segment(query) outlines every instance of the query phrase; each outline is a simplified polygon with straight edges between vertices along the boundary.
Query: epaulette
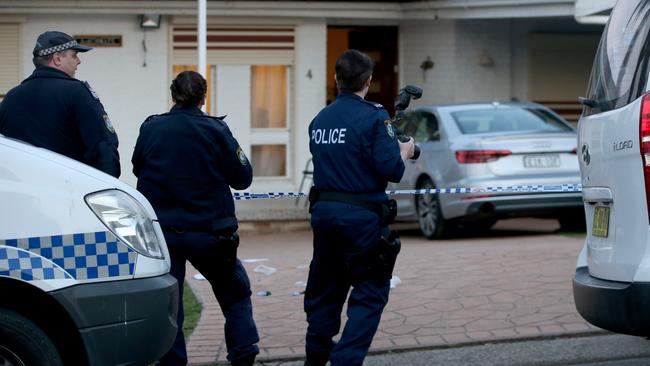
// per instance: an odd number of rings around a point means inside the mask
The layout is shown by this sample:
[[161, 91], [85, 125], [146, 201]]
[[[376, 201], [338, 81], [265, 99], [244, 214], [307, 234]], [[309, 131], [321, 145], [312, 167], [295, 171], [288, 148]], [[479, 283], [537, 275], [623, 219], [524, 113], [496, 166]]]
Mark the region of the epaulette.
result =
[[372, 106], [376, 109], [380, 110], [381, 109], [385, 109], [385, 108], [382, 104], [370, 101], [364, 100], [363, 101], [363, 102]]
[[169, 112], [165, 112], [167, 113], [158, 114], [154, 114], [149, 116], [145, 119], [143, 123], [148, 122], [152, 120], [156, 117], [164, 116], [169, 115]]
[[225, 117], [226, 119], [227, 115], [220, 116], [217, 116], [205, 115], [208, 117], [220, 123], [226, 127], [228, 127], [225, 121]]
[[87, 81], [80, 81], [90, 93], [95, 100], [99, 101], [100, 99], [97, 93], [92, 88]]

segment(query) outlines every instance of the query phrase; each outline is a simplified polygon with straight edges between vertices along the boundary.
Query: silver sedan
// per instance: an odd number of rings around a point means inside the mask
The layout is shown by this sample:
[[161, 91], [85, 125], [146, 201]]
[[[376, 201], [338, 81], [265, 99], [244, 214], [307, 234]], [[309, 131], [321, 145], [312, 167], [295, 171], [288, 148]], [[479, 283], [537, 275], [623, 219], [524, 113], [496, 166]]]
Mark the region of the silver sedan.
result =
[[[580, 175], [576, 151], [577, 138], [574, 129], [558, 115], [543, 106], [532, 103], [495, 103], [420, 106], [405, 115], [400, 126], [404, 133], [413, 137], [422, 150], [418, 160], [407, 161], [405, 174], [400, 184], [390, 184], [389, 189], [446, 188], [461, 187], [501, 187], [508, 186], [574, 184], [580, 183]], [[584, 228], [584, 215], [581, 192], [571, 193], [497, 193], [397, 195], [399, 221], [418, 219], [422, 233], [430, 239], [443, 237], [449, 230], [459, 227], [487, 230], [499, 219], [524, 216], [557, 218], [563, 228], [574, 230]]]

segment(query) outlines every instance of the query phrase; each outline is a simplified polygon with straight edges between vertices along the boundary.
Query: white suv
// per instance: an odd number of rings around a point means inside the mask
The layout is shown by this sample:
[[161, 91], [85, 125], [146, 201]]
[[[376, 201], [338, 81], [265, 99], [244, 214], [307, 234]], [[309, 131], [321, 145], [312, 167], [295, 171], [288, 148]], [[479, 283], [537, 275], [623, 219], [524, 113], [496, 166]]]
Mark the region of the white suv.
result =
[[650, 0], [627, 0], [618, 2], [605, 29], [594, 63], [587, 96], [581, 100], [585, 107], [578, 128], [578, 153], [582, 178], [584, 207], [587, 221], [587, 235], [585, 245], [578, 259], [573, 289], [577, 310], [589, 322], [601, 328], [620, 333], [644, 336], [650, 336], [650, 201], [650, 21]]

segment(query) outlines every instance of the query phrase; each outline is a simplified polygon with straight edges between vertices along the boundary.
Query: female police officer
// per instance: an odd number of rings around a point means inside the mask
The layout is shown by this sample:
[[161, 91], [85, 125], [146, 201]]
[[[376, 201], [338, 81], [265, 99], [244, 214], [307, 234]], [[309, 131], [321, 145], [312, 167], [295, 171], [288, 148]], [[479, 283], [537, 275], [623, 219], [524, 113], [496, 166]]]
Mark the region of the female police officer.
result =
[[171, 258], [171, 273], [179, 283], [178, 335], [172, 348], [160, 361], [162, 365], [187, 365], [187, 356], [182, 328], [184, 317], [182, 299], [186, 259], [205, 276], [211, 285], [225, 318], [225, 335], [229, 361], [234, 365], [252, 365], [258, 350], [257, 343], [259, 338], [252, 314], [250, 283], [244, 268], [236, 256], [239, 239], [236, 231], [238, 226], [234, 213], [234, 202], [229, 188], [244, 189], [252, 182], [252, 167], [225, 123], [220, 119], [209, 116], [200, 111], [206, 96], [206, 80], [196, 72], [186, 71], [179, 74], [172, 82], [171, 91], [175, 106], [168, 113], [151, 116], [142, 124], [132, 160], [134, 173], [138, 178], [137, 189], [146, 196], [154, 208], [164, 232]]
[[[398, 141], [387, 112], [381, 105], [364, 100], [372, 78], [373, 62], [366, 54], [349, 49], [339, 56], [335, 64], [336, 82], [340, 93], [336, 100], [317, 115], [309, 126], [310, 144], [314, 167], [314, 186], [310, 195], [312, 210], [311, 221], [314, 233], [314, 252], [310, 268], [304, 303], [308, 324], [306, 340], [307, 365], [325, 365], [329, 358], [332, 366], [353, 366], [362, 364], [378, 326], [383, 309], [388, 299], [390, 277], [399, 246], [398, 239], [388, 231], [387, 224], [391, 221], [385, 191], [388, 181], [399, 182], [405, 169], [403, 160], [413, 157], [414, 147], [412, 139], [404, 143]], [[348, 304], [348, 319], [339, 341], [336, 345], [331, 339], [339, 332], [341, 311], [351, 286]]]

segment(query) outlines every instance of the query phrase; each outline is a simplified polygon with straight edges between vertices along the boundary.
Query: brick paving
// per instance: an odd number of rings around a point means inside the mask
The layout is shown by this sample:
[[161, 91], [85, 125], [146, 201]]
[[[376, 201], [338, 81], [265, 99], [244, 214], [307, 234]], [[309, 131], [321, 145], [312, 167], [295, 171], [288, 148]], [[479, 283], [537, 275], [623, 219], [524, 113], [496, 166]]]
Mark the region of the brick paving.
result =
[[[455, 238], [439, 241], [426, 241], [414, 230], [401, 231], [403, 246], [394, 273], [403, 281], [392, 291], [370, 351], [377, 351], [456, 345], [491, 341], [600, 331], [580, 318], [574, 307], [571, 284], [576, 259], [584, 240], [580, 237], [570, 237], [554, 234], [558, 226], [554, 220], [503, 220], [490, 232], [472, 236], [459, 234]], [[296, 359], [304, 356], [305, 315], [302, 308], [304, 283], [307, 279], [309, 261], [311, 257], [311, 231], [273, 232], [263, 234], [245, 231], [241, 233], [240, 260], [267, 259], [260, 262], [244, 263], [252, 282], [254, 315], [260, 334], [260, 360]], [[187, 280], [203, 305], [203, 311], [198, 325], [188, 341], [189, 363], [195, 365], [225, 362], [226, 351], [223, 336], [223, 317], [207, 281], [194, 280], [195, 269], [188, 267]], [[269, 275], [253, 271], [259, 265], [275, 268], [276, 272]], [[271, 291], [271, 296], [260, 297], [255, 294], [260, 291]]]

